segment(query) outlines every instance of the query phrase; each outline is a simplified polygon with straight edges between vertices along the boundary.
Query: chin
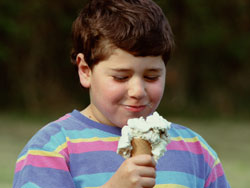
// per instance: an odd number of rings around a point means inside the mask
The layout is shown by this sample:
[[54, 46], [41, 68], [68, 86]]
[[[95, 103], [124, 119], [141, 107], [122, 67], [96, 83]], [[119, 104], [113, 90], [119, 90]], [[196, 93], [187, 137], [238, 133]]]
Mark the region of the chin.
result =
[[117, 123], [117, 121], [115, 122], [114, 123], [115, 126], [118, 127], [122, 128], [127, 125], [127, 119], [125, 120], [120, 120], [119, 122], [119, 119]]

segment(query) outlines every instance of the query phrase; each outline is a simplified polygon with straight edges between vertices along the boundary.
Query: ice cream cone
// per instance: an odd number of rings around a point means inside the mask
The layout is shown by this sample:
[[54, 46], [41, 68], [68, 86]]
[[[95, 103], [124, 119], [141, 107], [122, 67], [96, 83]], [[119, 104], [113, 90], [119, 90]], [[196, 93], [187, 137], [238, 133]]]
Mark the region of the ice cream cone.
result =
[[131, 155], [132, 157], [138, 155], [143, 154], [147, 154], [152, 155], [151, 150], [152, 150], [151, 145], [148, 141], [138, 138], [134, 138], [132, 139], [132, 143], [131, 143], [133, 148], [131, 152]]

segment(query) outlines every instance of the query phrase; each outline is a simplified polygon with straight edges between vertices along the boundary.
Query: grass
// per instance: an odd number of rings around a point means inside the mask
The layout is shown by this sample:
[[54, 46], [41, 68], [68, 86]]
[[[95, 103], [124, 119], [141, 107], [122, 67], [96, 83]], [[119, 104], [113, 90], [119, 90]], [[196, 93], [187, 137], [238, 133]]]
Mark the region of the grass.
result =
[[[216, 150], [221, 160], [227, 177], [232, 187], [243, 188], [249, 187], [250, 181], [250, 162], [249, 164], [250, 149], [249, 145], [250, 141], [250, 121], [244, 120], [236, 121], [238, 120], [228, 120], [212, 119], [208, 120], [181, 119], [173, 117], [167, 119], [170, 121], [175, 122], [189, 127], [197, 132], [204, 137], [207, 142]], [[50, 120], [36, 118], [32, 120], [31, 119], [12, 115], [0, 114], [0, 144], [1, 148], [0, 163], [0, 188], [8, 188], [12, 187], [13, 177], [16, 159], [21, 150], [34, 133]], [[48, 118], [52, 120], [54, 118]]]
[[4, 115], [0, 115], [0, 146], [1, 150], [0, 161], [0, 187], [3, 188], [11, 188], [13, 179], [15, 164], [18, 155], [27, 142], [31, 137], [45, 122], [34, 120], [22, 119], [21, 117], [8, 115], [8, 116]]

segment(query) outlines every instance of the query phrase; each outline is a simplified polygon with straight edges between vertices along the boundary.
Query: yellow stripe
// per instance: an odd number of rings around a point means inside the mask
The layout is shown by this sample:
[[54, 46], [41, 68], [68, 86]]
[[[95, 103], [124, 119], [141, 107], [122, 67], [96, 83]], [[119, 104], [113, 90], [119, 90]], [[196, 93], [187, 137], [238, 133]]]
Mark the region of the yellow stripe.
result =
[[62, 144], [57, 147], [54, 151], [55, 152], [59, 153], [59, 152], [67, 147], [67, 142], [66, 142]]
[[[154, 188], [189, 188], [187, 187], [182, 185], [172, 184], [161, 184], [159, 185], [155, 185]], [[83, 187], [86, 188], [99, 188], [97, 187]]]
[[114, 141], [119, 141], [119, 137], [106, 137], [104, 138], [95, 137], [91, 138], [85, 138], [73, 139], [69, 141], [73, 143], [88, 142], [103, 141], [107, 141], [105, 142], [109, 141], [111, 142]]
[[206, 145], [201, 142], [201, 146], [208, 151], [208, 153], [212, 156], [215, 161], [216, 157], [217, 156], [214, 156], [212, 152], [208, 149]]
[[182, 185], [172, 184], [161, 184], [159, 185], [155, 185], [154, 188], [189, 188], [187, 187]]
[[220, 163], [220, 161], [218, 157], [214, 163], [213, 168], [218, 164]]
[[71, 140], [70, 139], [69, 137], [66, 137], [66, 142], [58, 146], [54, 151], [54, 152], [59, 153], [59, 152], [67, 147], [67, 142]]
[[28, 155], [37, 155], [42, 156], [53, 157], [57, 157], [64, 158], [61, 154], [53, 152], [46, 151], [36, 150], [29, 150], [26, 154], [19, 158], [17, 161], [18, 162], [25, 159]]
[[195, 142], [199, 141], [198, 137], [188, 138], [184, 138], [180, 136], [178, 137], [171, 137], [171, 140], [178, 141], [185, 140], [185, 142]]

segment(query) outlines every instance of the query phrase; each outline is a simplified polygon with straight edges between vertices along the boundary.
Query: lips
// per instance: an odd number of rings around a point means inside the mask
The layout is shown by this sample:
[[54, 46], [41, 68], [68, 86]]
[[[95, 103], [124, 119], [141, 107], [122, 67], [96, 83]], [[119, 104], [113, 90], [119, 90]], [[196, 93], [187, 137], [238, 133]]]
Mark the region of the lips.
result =
[[128, 111], [135, 112], [140, 112], [144, 110], [147, 106], [148, 105], [125, 105], [125, 107]]

